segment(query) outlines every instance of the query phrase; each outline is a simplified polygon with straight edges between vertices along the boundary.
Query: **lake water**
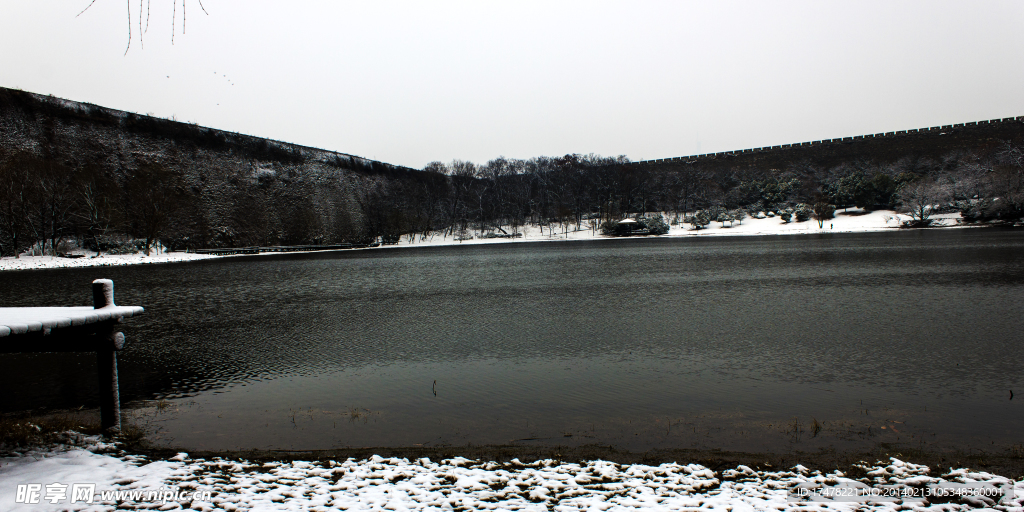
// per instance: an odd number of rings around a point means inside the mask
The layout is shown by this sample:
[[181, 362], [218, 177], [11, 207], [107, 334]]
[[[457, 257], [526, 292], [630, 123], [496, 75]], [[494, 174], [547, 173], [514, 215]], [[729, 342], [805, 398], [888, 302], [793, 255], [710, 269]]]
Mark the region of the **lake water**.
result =
[[[935, 449], [1003, 450], [1024, 443], [1024, 346], [1024, 231], [972, 229], [773, 237], [645, 239], [392, 249], [239, 258], [150, 266], [0, 273], [3, 306], [90, 304], [90, 280], [112, 277], [118, 304], [146, 306], [146, 314], [126, 321], [127, 349], [119, 355], [122, 400], [132, 416], [158, 430], [157, 442], [192, 449], [267, 448], [305, 450], [339, 447], [491, 444], [612, 445], [623, 449], [688, 448], [775, 451], [870, 447], [883, 442]], [[0, 410], [96, 407], [94, 357], [74, 354], [16, 354], [0, 358]]]

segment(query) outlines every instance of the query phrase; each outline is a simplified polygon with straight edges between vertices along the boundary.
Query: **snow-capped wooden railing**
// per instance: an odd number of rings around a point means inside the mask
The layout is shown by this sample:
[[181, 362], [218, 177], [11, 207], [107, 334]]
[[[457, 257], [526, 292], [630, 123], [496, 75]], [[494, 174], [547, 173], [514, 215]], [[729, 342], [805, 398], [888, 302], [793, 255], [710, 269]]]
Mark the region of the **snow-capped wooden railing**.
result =
[[138, 306], [115, 306], [113, 296], [113, 281], [106, 279], [98, 279], [92, 282], [93, 307], [34, 307], [0, 308], [0, 353], [77, 352], [95, 352], [97, 356], [99, 389], [102, 428], [109, 433], [120, 431], [119, 394], [116, 353], [124, 347], [125, 338], [122, 332], [115, 332], [116, 326], [126, 318], [143, 313], [144, 309]]

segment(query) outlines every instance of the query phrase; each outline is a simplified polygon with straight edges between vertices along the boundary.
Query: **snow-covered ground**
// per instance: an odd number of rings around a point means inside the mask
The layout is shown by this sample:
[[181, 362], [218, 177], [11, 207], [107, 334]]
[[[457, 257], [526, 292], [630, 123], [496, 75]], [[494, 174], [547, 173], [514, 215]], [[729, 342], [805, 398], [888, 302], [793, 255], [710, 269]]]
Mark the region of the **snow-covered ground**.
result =
[[[900, 222], [910, 220], [909, 216], [886, 210], [866, 211], [852, 208], [846, 211], [837, 211], [835, 218], [823, 223], [822, 229], [814, 220], [785, 223], [778, 217], [748, 218], [732, 225], [713, 222], [704, 229], [695, 230], [688, 224], [680, 223], [671, 227], [669, 233], [659, 237], [751, 236], [774, 235], [791, 235], [821, 233], [841, 233], [893, 231], [899, 228]], [[551, 224], [552, 230], [532, 225], [520, 229], [524, 236], [517, 238], [481, 238], [473, 231], [474, 239], [458, 241], [451, 236], [443, 237], [439, 233], [424, 240], [417, 236], [411, 242], [408, 235], [401, 237], [400, 246], [455, 245], [543, 241], [611, 239], [615, 237], [604, 236], [596, 225], [590, 227], [585, 219], [583, 229], [577, 230], [573, 224], [566, 233], [559, 224]], [[935, 227], [957, 227], [960, 213], [933, 215]], [[667, 221], [673, 220], [666, 216]]]
[[[456, 458], [439, 461], [373, 457], [363, 460], [253, 463], [228, 459], [192, 460], [184, 452], [168, 460], [153, 461], [122, 453], [97, 439], [77, 436], [76, 445], [0, 457], [0, 510], [137, 510], [141, 509], [252, 510], [690, 510], [746, 511], [751, 510], [963, 510], [985, 508], [1006, 511], [1024, 511], [1024, 482], [965, 468], [933, 473], [928, 467], [894, 459], [859, 466], [859, 479], [837, 472], [823, 474], [800, 466], [761, 472], [742, 466], [717, 473], [698, 464], [625, 465], [604, 461], [577, 463], [552, 461], [495, 463]], [[84, 501], [94, 491], [92, 503]], [[124, 491], [119, 497], [108, 493]]]
[[[670, 232], [662, 237], [787, 235], [821, 233], [839, 233], [889, 231], [897, 229], [901, 221], [910, 220], [907, 215], [884, 210], [866, 212], [855, 209], [837, 212], [835, 217], [819, 228], [815, 220], [785, 223], [777, 217], [749, 218], [733, 225], [712, 222], [706, 229], [694, 230], [690, 225], [681, 223], [671, 227]], [[147, 256], [142, 254], [89, 256], [73, 259], [49, 256], [29, 256], [23, 255], [19, 258], [7, 257], [0, 258], [0, 270], [12, 270], [98, 266], [110, 266], [175, 262], [234, 256], [203, 255], [179, 252], [162, 252]], [[551, 228], [532, 225], [521, 228], [522, 238], [484, 238], [474, 231], [472, 240], [457, 240], [451, 235], [436, 234], [425, 239], [416, 235], [412, 241], [408, 235], [402, 237], [398, 247], [411, 246], [465, 245], [478, 244], [607, 239], [596, 226], [589, 226], [584, 220], [584, 226], [579, 230], [573, 225], [565, 232], [559, 224], [552, 224]], [[953, 227], [958, 225], [959, 213], [935, 215], [935, 226]]]
[[135, 265], [199, 260], [217, 257], [212, 255], [204, 255], [179, 252], [165, 253], [148, 255], [142, 254], [102, 255], [94, 258], [95, 253], [91, 253], [87, 256], [80, 258], [66, 258], [51, 256], [34, 256], [22, 255], [18, 258], [10, 257], [0, 258], [0, 271], [7, 270], [41, 269], [46, 268], [66, 268]]

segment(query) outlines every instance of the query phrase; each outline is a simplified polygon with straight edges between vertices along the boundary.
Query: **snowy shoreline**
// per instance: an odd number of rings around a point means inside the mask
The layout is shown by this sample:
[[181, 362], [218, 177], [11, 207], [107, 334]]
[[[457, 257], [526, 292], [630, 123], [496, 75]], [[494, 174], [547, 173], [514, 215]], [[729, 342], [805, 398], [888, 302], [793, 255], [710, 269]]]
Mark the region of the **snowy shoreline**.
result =
[[[851, 209], [836, 213], [836, 218], [826, 221], [820, 229], [814, 220], [785, 223], [776, 217], [760, 218], [750, 218], [730, 226], [714, 222], [705, 229], [695, 230], [683, 224], [671, 226], [670, 232], [657, 238], [669, 238], [739, 236], [795, 235], [822, 233], [861, 233], [899, 230], [899, 222], [910, 219], [907, 215], [885, 210], [867, 211]], [[176, 252], [165, 252], [148, 256], [141, 254], [110, 255], [106, 254], [96, 257], [66, 258], [51, 256], [0, 257], [0, 271], [135, 265], [182, 262], [255, 255], [217, 255]], [[457, 240], [451, 236], [434, 235], [422, 240], [417, 234], [415, 241], [410, 241], [410, 236], [404, 234], [397, 245], [387, 245], [380, 248], [471, 245], [552, 241], [573, 241], [622, 239], [603, 235], [595, 226], [573, 231], [563, 231], [557, 228], [552, 231], [530, 224], [519, 229], [523, 236], [515, 238], [475, 238], [468, 240]], [[961, 215], [954, 213], [933, 216], [935, 227], [969, 227], [957, 223]], [[264, 255], [281, 253], [260, 253]]]
[[[185, 452], [161, 461], [126, 453], [96, 438], [68, 432], [70, 445], [13, 453], [0, 459], [0, 510], [176, 510], [328, 510], [679, 510], [683, 509], [738, 510], [964, 510], [984, 508], [1006, 511], [1024, 511], [1024, 481], [962, 467], [937, 470], [893, 458], [826, 472], [813, 471], [799, 464], [786, 468], [755, 469], [744, 465], [718, 471], [685, 460], [657, 465], [623, 464], [600, 460], [572, 462], [554, 460], [491, 462], [456, 457], [442, 460], [371, 457], [364, 459], [254, 462], [231, 458], [192, 459]], [[94, 503], [73, 502], [70, 492], [51, 503], [45, 499], [48, 486], [53, 485], [95, 484]], [[34, 504], [24, 491], [28, 485], [38, 485]]]

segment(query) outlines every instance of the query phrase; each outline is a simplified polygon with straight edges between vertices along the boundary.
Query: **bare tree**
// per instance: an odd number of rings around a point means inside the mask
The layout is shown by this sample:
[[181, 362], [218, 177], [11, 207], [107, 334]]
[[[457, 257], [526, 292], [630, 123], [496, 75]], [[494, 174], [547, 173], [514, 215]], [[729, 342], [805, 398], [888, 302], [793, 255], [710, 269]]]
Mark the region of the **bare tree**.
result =
[[174, 172], [158, 164], [145, 164], [130, 175], [123, 186], [123, 207], [130, 230], [145, 239], [145, 253], [149, 255], [151, 250], [182, 204], [184, 194], [180, 177]]
[[931, 217], [937, 203], [947, 202], [949, 198], [948, 188], [928, 178], [922, 178], [906, 184], [901, 187], [898, 194], [903, 206], [904, 212], [911, 216], [912, 221], [905, 224], [909, 227], [924, 227], [929, 225], [932, 221]]
[[477, 175], [477, 166], [471, 162], [459, 160], [453, 160], [446, 168], [450, 177], [452, 189], [450, 223], [450, 233], [465, 231], [469, 223], [468, 213], [470, 209], [469, 202], [471, 189]]
[[53, 255], [57, 255], [59, 245], [68, 234], [71, 228], [73, 213], [76, 203], [76, 177], [67, 167], [49, 160], [37, 160], [31, 170], [37, 189], [36, 213], [40, 228], [38, 232], [40, 238], [50, 241], [50, 250]]
[[1002, 164], [996, 167], [992, 175], [994, 193], [1014, 209], [1018, 215], [1024, 212], [1024, 149], [1007, 141], [998, 156]]
[[24, 173], [24, 169], [12, 162], [1, 162], [0, 167], [0, 247], [8, 245], [12, 254], [17, 258], [26, 242], [30, 190], [28, 176]]
[[[139, 0], [138, 25], [139, 43], [143, 46], [143, 36], [148, 30], [150, 15], [150, 6], [151, 0]], [[127, 18], [128, 38], [125, 54], [127, 54], [133, 38], [132, 33], [132, 8], [130, 0], [128, 0], [126, 11]], [[172, 0], [172, 21], [171, 42], [173, 45], [176, 29], [178, 0]], [[182, 34], [185, 34], [187, 26], [187, 7], [186, 0], [181, 0], [182, 14]], [[80, 16], [92, 7], [97, 0], [91, 0], [87, 6], [75, 16]], [[196, 0], [205, 15], [209, 14], [200, 0]], [[145, 23], [143, 26], [143, 12], [145, 12]]]
[[100, 246], [99, 237], [105, 235], [114, 220], [115, 207], [113, 203], [117, 195], [116, 184], [105, 176], [97, 166], [88, 166], [80, 172], [81, 178], [78, 183], [77, 193], [80, 204], [75, 213], [83, 228], [84, 236], [98, 252]]

